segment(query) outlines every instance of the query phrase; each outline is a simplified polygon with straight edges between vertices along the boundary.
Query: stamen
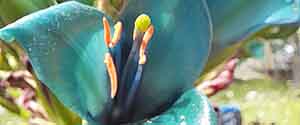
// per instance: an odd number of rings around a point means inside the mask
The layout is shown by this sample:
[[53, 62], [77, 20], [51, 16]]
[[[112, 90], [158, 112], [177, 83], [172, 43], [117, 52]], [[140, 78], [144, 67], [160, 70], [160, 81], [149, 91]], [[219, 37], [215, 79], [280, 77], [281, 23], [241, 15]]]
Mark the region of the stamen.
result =
[[122, 112], [131, 114], [130, 113], [133, 107], [132, 108], [132, 103], [133, 103], [136, 96], [137, 91], [142, 81], [143, 69], [144, 65], [146, 62], [146, 53], [147, 46], [154, 32], [154, 28], [151, 24], [151, 20], [149, 16], [145, 14], [142, 14], [136, 19], [135, 24], [133, 35], [133, 42], [128, 58], [127, 56], [127, 61], [123, 69], [122, 76], [120, 80], [120, 86], [118, 94], [118, 100], [118, 104], [120, 104], [122, 108]]
[[104, 35], [104, 39], [107, 46], [109, 46], [111, 40], [110, 29], [109, 23], [107, 19], [104, 17], [103, 16], [103, 21]]
[[111, 42], [109, 46], [110, 47], [112, 48], [113, 47], [117, 44], [121, 37], [122, 29], [122, 23], [121, 22], [117, 22], [117, 24], [115, 24], [114, 29], [115, 29], [113, 37]]
[[117, 82], [118, 84], [117, 74], [115, 65], [113, 61], [113, 59], [110, 53], [106, 53], [104, 62], [106, 65], [108, 74], [110, 78], [111, 88], [111, 98], [114, 98], [116, 95], [118, 86]]
[[140, 48], [140, 52], [139, 55], [140, 59], [139, 60], [139, 64], [145, 64], [146, 62], [146, 57], [145, 52], [147, 48], [147, 46], [149, 42], [152, 37], [154, 32], [154, 28], [152, 24], [147, 30], [144, 35], [143, 38]]

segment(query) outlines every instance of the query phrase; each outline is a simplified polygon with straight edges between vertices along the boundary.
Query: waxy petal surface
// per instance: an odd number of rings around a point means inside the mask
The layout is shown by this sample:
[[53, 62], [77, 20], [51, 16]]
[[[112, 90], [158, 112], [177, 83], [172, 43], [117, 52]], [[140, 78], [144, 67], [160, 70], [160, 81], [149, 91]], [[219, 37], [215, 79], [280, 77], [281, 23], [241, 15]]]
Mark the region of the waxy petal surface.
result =
[[103, 113], [109, 110], [110, 98], [110, 89], [109, 80], [107, 76], [104, 60], [104, 54], [108, 51], [103, 40], [103, 33], [102, 20], [103, 14], [96, 10], [85, 5], [80, 4], [76, 2], [66, 2], [35, 13], [25, 17], [12, 24], [11, 24], [0, 30], [0, 38], [8, 42], [16, 41], [21, 44], [30, 57], [30, 61], [38, 78], [49, 87], [52, 92], [56, 95], [61, 102], [77, 113], [83, 118], [89, 120], [97, 118], [104, 118]]

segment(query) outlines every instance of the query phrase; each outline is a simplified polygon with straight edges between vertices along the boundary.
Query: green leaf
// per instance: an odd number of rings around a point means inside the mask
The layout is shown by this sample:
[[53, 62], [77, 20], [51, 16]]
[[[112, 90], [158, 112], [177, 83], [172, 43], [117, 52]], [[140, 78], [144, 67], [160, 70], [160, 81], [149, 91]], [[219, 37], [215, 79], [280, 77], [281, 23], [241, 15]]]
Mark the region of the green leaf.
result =
[[3, 22], [7, 24], [11, 23], [22, 17], [31, 13], [48, 7], [55, 4], [57, 2], [54, 0], [0, 0], [0, 17]]
[[0, 28], [4, 27], [5, 25], [4, 21], [0, 18]]
[[95, 120], [105, 116], [106, 110], [109, 110], [109, 106], [111, 102], [110, 95], [110, 85], [107, 78], [106, 69], [104, 62], [104, 56], [107, 51], [107, 49], [103, 41], [103, 30], [101, 20], [103, 16], [100, 12], [93, 8], [74, 2], [66, 2], [35, 13], [25, 17], [6, 27], [0, 30], [0, 38], [7, 42], [11, 42], [15, 40], [21, 44], [30, 57], [30, 61], [39, 80], [46, 84], [47, 86], [63, 104], [70, 108], [86, 120]]
[[282, 26], [278, 26], [268, 27], [261, 31], [255, 34], [255, 36], [262, 37], [268, 39], [277, 39], [275, 38], [279, 39], [286, 38], [293, 34], [294, 33], [299, 29], [299, 27], [294, 25], [280, 25]]
[[88, 5], [93, 6], [95, 1], [98, 1], [96, 0], [55, 0], [60, 3], [70, 1], [75, 1]]
[[76, 1], [89, 5], [93, 5], [96, 0], [76, 0]]
[[19, 106], [14, 103], [10, 100], [7, 99], [2, 96], [2, 94], [5, 94], [1, 92], [0, 95], [0, 105], [4, 107], [11, 112], [18, 114], [19, 114], [21, 109], [20, 108]]

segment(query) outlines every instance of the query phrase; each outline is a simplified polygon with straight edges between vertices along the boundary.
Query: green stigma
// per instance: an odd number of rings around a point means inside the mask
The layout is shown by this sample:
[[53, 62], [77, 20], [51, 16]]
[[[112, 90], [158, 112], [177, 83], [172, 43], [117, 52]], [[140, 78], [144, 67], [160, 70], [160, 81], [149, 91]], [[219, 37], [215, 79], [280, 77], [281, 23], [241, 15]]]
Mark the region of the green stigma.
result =
[[138, 30], [142, 32], [146, 32], [148, 28], [151, 24], [151, 20], [149, 16], [145, 14], [140, 14], [142, 15], [138, 16], [135, 22], [135, 28]]

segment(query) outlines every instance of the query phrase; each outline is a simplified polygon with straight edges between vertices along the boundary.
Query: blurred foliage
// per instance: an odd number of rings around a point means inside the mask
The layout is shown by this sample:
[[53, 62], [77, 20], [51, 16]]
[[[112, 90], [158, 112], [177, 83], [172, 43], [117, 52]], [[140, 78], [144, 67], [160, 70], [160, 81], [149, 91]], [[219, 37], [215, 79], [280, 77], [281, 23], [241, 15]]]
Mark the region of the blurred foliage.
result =
[[6, 26], [5, 25], [5, 24], [0, 17], [0, 27]]
[[299, 94], [300, 94], [299, 90], [292, 89], [288, 89], [285, 82], [278, 81], [274, 81], [270, 79], [259, 79], [261, 80], [239, 81], [238, 80], [226, 90], [217, 94], [217, 95], [211, 98], [212, 101], [216, 102], [220, 105], [234, 105], [240, 107], [242, 114], [243, 124], [247, 125], [254, 122], [258, 122], [266, 124], [271, 124], [272, 122], [276, 125], [296, 125], [300, 124], [300, 119], [298, 118], [300, 111], [300, 105], [299, 100], [300, 102]]
[[90, 5], [93, 5], [96, 0], [76, 0], [76, 1]]
[[[68, 125], [72, 124], [76, 125], [81, 123], [81, 119], [75, 114], [61, 104], [46, 87], [37, 80], [34, 76], [30, 77], [22, 76], [13, 76], [19, 72], [23, 72], [25, 65], [20, 66], [16, 69], [12, 68], [10, 64], [9, 66], [5, 60], [2, 62], [0, 62], [0, 66], [4, 64], [6, 68], [0, 69], [3, 72], [7, 72], [6, 74], [4, 73], [0, 74], [1, 79], [0, 86], [0, 93], [0, 104], [5, 107], [10, 111], [18, 115], [26, 120], [31, 120], [32, 116], [37, 115], [34, 113], [41, 113], [46, 116], [49, 121], [52, 121], [61, 125]], [[32, 112], [31, 109], [25, 108], [24, 105], [17, 103], [20, 98], [24, 98], [23, 95], [23, 90], [29, 87], [33, 90], [36, 95], [36, 99], [31, 100], [37, 102], [44, 108], [46, 112], [35, 112], [37, 111]], [[16, 52], [10, 50], [10, 52], [15, 54], [11, 54], [12, 62], [17, 62], [21, 64], [23, 63], [18, 59]], [[4, 46], [1, 47], [5, 48], [9, 49]], [[7, 57], [3, 59], [7, 59]]]
[[38, 10], [43, 9], [55, 4], [56, 3], [55, 0], [0, 0], [0, 17], [2, 21], [6, 24], [8, 24], [22, 17]]
[[[25, 88], [20, 88], [21, 84], [26, 84], [32, 87], [36, 94], [36, 100], [34, 99], [33, 101], [37, 101], [46, 111], [46, 116], [48, 120], [52, 121], [61, 125], [71, 125], [81, 124], [81, 119], [77, 115], [70, 111], [54, 97], [52, 93], [45, 88], [35, 77], [31, 78], [31, 82], [29, 83], [25, 80], [26, 78], [22, 76], [21, 81], [24, 81], [15, 86], [10, 85], [0, 89], [4, 89], [4, 91], [0, 91], [0, 99], [0, 104], [5, 107], [10, 111], [20, 116], [24, 120], [28, 123], [31, 119], [35, 112], [29, 111], [31, 110], [24, 107], [24, 105], [17, 104], [17, 101], [23, 93], [20, 91]], [[0, 0], [0, 27], [2, 27], [6, 24], [8, 24], [22, 17], [38, 10], [46, 8], [57, 3], [55, 0]], [[11, 78], [9, 82], [3, 77], [8, 74], [15, 74], [10, 72], [24, 70], [28, 69], [28, 66], [25, 64], [29, 62], [25, 59], [26, 55], [21, 47], [17, 43], [7, 44], [0, 41], [0, 71], [4, 71], [8, 73], [1, 74], [1, 81], [0, 86], [4, 83], [11, 82]], [[13, 83], [21, 78], [17, 78], [11, 77]], [[6, 77], [10, 78], [9, 75]], [[29, 65], [29, 70], [31, 70]]]
[[[252, 54], [256, 52], [254, 52], [253, 44], [257, 43], [257, 39], [274, 39], [278, 38], [285, 39], [287, 38], [293, 34], [298, 30], [298, 27], [293, 25], [284, 25], [280, 26], [272, 26], [265, 28], [262, 30], [254, 34], [247, 39], [241, 41], [227, 47], [220, 51], [216, 52], [213, 51], [210, 55], [205, 67], [200, 77], [195, 83], [197, 85], [203, 81], [209, 79], [213, 78], [222, 68], [224, 63], [225, 62], [229, 59], [235, 56], [236, 56], [242, 59], [251, 56], [255, 56]], [[264, 40], [258, 41], [260, 42], [268, 42], [270, 41]]]
[[224, 64], [230, 59], [234, 57], [245, 58], [249, 56], [249, 54], [245, 49], [247, 45], [251, 42], [251, 39], [247, 39], [247, 40], [242, 41], [228, 47], [218, 53], [212, 53], [209, 57], [208, 62], [210, 63], [206, 63], [206, 65], [199, 78], [199, 79], [196, 80], [195, 83], [196, 86], [202, 83], [203, 81], [211, 79], [215, 77], [219, 72], [223, 70]]
[[259, 32], [256, 33], [256, 37], [257, 36], [267, 39], [286, 38], [288, 37], [297, 31], [299, 27], [294, 25], [282, 25], [280, 26], [272, 26], [265, 28]]
[[81, 120], [79, 116], [72, 112], [61, 103], [58, 100], [44, 85], [38, 82], [37, 84], [36, 91], [38, 98], [37, 98], [40, 103], [42, 104], [46, 111], [49, 117], [50, 121], [52, 121], [60, 125], [77, 125], [81, 124]]
[[0, 118], [1, 116], [0, 123], [2, 125], [28, 125], [30, 124], [26, 121], [27, 120], [20, 117], [19, 116], [19, 115], [12, 113], [3, 107], [0, 106]]

